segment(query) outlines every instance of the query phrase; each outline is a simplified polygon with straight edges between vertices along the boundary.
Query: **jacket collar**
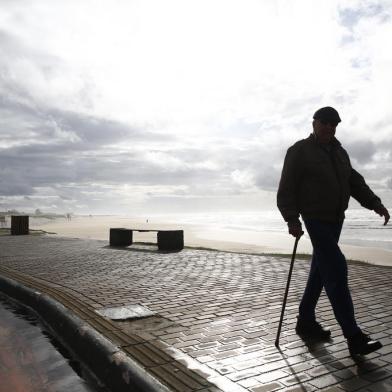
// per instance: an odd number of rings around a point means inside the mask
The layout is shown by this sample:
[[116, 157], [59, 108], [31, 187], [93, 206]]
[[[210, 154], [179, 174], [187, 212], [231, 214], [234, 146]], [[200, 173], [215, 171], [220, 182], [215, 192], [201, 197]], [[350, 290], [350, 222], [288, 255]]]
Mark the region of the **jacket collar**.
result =
[[[333, 148], [336, 148], [341, 146], [341, 144], [339, 140], [335, 137], [333, 137], [333, 138], [329, 144], [327, 144]], [[315, 133], [311, 133], [308, 139], [314, 143], [320, 146], [324, 146], [322, 144], [318, 142], [314, 134]]]

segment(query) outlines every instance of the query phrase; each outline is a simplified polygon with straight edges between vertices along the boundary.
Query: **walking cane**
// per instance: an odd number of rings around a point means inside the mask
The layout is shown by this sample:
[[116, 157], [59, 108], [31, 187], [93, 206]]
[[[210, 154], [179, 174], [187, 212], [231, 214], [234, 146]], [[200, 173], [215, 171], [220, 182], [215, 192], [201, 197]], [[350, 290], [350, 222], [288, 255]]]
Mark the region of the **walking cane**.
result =
[[294, 263], [298, 243], [300, 238], [303, 233], [302, 234], [297, 237], [296, 237], [293, 251], [291, 261], [286, 288], [281, 313], [280, 320], [278, 328], [277, 335], [275, 342], [275, 346], [279, 349], [279, 341], [282, 324], [284, 315], [285, 308], [287, 300], [288, 294]]

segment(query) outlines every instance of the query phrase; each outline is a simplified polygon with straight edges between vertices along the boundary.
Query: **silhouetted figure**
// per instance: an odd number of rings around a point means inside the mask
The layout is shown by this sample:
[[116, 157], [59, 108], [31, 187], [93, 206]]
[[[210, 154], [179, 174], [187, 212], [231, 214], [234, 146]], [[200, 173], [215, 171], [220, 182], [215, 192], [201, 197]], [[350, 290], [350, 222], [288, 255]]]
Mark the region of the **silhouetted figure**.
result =
[[374, 211], [385, 218], [384, 226], [390, 219], [387, 209], [383, 206], [379, 197], [374, 194], [360, 174], [352, 168], [348, 154], [335, 137], [336, 128], [341, 120], [337, 111], [331, 107], [325, 107], [316, 111], [313, 117], [313, 133], [307, 138], [299, 141], [289, 148], [286, 155], [277, 196], [277, 205], [288, 226], [288, 232], [296, 238], [303, 234], [302, 227], [299, 217], [301, 215], [313, 246], [313, 255], [308, 280], [299, 309], [296, 332], [305, 339], [310, 338], [318, 340], [329, 339], [331, 332], [320, 325], [316, 320], [315, 309], [323, 286], [330, 301], [336, 318], [347, 341], [351, 355], [370, 353], [382, 347], [381, 342], [373, 341], [361, 331], [356, 322], [353, 303], [348, 285], [347, 265], [346, 260], [338, 245], [339, 239], [349, 200], [352, 195], [363, 207]]

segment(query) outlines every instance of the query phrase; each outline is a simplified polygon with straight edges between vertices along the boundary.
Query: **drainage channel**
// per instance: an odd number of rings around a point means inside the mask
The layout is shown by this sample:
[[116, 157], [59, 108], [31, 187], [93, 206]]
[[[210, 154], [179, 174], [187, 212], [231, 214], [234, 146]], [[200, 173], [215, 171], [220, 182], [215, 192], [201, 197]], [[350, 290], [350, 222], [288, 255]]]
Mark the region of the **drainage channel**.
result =
[[0, 296], [0, 392], [64, 392], [110, 392], [107, 388], [99, 384], [96, 380], [78, 361], [71, 357], [67, 349], [63, 347], [45, 326], [33, 311], [10, 299], [2, 294]]

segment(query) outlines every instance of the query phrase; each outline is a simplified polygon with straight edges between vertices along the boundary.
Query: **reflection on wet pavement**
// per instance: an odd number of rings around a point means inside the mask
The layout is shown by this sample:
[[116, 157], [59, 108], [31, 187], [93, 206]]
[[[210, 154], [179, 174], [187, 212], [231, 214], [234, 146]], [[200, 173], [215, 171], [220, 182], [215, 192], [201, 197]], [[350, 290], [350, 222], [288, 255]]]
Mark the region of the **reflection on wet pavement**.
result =
[[34, 314], [18, 304], [1, 295], [0, 296], [0, 392], [104, 392], [108, 392], [108, 390], [98, 386], [82, 369], [78, 363], [69, 358], [67, 351], [59, 345], [57, 341], [47, 332]]

